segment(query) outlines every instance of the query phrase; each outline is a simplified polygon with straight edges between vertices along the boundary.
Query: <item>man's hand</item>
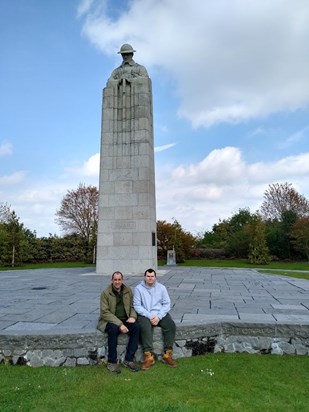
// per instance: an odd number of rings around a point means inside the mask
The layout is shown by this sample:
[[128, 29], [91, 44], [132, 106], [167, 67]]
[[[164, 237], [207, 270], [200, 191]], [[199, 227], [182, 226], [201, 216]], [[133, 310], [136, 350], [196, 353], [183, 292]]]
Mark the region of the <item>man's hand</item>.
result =
[[129, 317], [127, 320], [128, 323], [135, 323], [136, 321], [136, 319], [132, 317]]
[[125, 334], [129, 332], [128, 328], [123, 324], [119, 327], [121, 333]]
[[157, 316], [154, 316], [150, 318], [150, 321], [153, 326], [157, 326], [160, 320]]

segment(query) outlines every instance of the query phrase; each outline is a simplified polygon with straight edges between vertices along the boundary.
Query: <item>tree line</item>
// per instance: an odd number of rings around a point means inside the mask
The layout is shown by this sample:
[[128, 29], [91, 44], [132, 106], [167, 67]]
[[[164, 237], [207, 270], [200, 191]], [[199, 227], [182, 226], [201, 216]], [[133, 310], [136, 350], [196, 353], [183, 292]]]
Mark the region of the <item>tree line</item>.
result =
[[[288, 183], [273, 183], [265, 191], [262, 205], [258, 211], [252, 212], [247, 208], [243, 208], [229, 218], [221, 220], [213, 225], [212, 229], [196, 236], [183, 229], [180, 223], [175, 218], [172, 223], [162, 220], [157, 221], [158, 258], [166, 259], [168, 249], [174, 249], [176, 253], [177, 263], [192, 258], [240, 258], [247, 259], [253, 264], [264, 264], [274, 260], [309, 260], [309, 202], [304, 196], [300, 194]], [[99, 193], [97, 188], [80, 183], [77, 189], [68, 191], [63, 198], [59, 208], [55, 214], [55, 218], [65, 235], [61, 236], [51, 234], [47, 237], [38, 237], [35, 231], [31, 231], [25, 227], [16, 214], [7, 204], [0, 204], [0, 265], [13, 267], [28, 263], [70, 261], [81, 261], [89, 263], [95, 263], [95, 255], [97, 234]]]
[[[304, 196], [300, 194], [288, 183], [280, 184], [270, 184], [264, 195], [263, 202], [259, 210], [253, 213], [247, 208], [241, 209], [230, 218], [220, 221], [214, 225], [211, 231], [205, 232], [199, 241], [199, 246], [221, 250], [229, 257], [244, 258], [255, 264], [267, 263], [272, 260], [309, 260], [309, 202]], [[202, 253], [197, 250], [197, 254]]]

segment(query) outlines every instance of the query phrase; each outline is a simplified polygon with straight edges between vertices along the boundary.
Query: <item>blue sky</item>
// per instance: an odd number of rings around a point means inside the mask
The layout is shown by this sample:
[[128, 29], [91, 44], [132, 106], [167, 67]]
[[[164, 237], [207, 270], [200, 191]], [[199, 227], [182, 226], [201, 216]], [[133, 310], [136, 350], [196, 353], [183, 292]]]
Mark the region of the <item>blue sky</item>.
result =
[[253, 0], [246, 2], [239, 0], [130, 0], [0, 0], [0, 202], [9, 204], [27, 228], [42, 236], [62, 233], [55, 221], [55, 213], [66, 191], [77, 188], [79, 183], [98, 185], [102, 92], [113, 69], [120, 64], [121, 58], [117, 52], [123, 43], [131, 43], [136, 51], [134, 59], [146, 67], [153, 83], [157, 208], [157, 219], [171, 221], [175, 217], [184, 228], [195, 234], [210, 229], [218, 220], [230, 217], [241, 208], [248, 207], [253, 212], [259, 208], [269, 183], [288, 182], [303, 195], [309, 197], [309, 8], [307, 0]]

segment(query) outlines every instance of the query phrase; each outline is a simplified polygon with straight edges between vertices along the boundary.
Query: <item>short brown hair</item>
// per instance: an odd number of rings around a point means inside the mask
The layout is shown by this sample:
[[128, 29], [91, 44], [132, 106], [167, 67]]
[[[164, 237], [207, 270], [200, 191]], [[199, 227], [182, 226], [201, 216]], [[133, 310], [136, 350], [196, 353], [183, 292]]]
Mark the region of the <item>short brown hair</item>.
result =
[[113, 276], [117, 274], [121, 275], [122, 280], [123, 278], [123, 274], [119, 271], [115, 271], [112, 275], [112, 279], [115, 277]]

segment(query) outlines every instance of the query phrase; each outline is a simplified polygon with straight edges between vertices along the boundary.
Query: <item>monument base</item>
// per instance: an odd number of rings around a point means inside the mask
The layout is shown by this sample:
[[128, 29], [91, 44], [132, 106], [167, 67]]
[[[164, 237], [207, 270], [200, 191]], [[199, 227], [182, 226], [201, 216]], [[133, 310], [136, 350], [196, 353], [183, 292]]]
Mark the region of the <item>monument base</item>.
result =
[[99, 260], [96, 265], [96, 273], [99, 275], [107, 275], [111, 276], [114, 271], [119, 271], [125, 275], [125, 276], [130, 275], [144, 275], [145, 270], [151, 268], [157, 270], [157, 258], [149, 259], [121, 259], [119, 258], [114, 260], [109, 259], [107, 260]]

